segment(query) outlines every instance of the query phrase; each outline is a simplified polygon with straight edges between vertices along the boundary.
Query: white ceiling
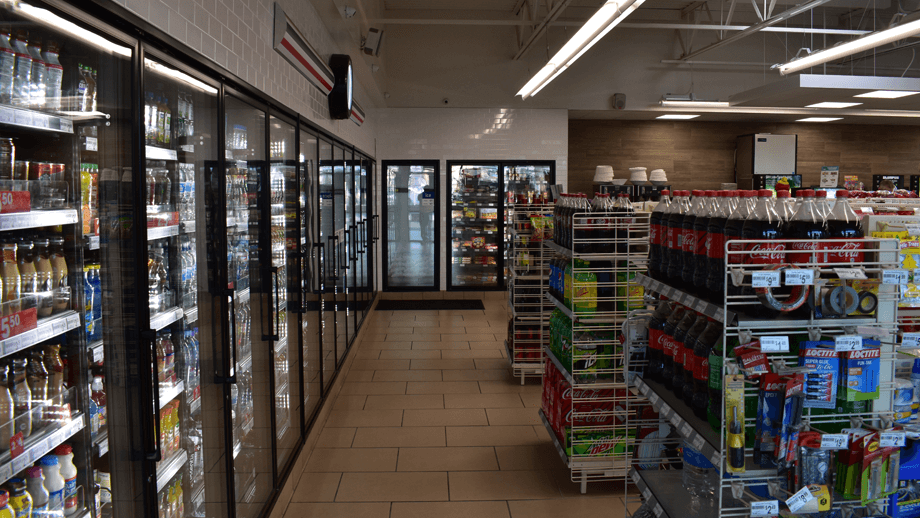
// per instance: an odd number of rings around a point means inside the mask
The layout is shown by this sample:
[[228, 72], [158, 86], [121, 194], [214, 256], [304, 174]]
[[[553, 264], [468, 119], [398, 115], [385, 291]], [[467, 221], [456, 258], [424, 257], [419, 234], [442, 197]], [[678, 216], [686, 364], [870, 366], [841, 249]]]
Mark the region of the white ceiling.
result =
[[516, 0], [401, 0], [383, 0], [383, 10], [474, 10], [497, 11], [511, 12], [517, 2]]

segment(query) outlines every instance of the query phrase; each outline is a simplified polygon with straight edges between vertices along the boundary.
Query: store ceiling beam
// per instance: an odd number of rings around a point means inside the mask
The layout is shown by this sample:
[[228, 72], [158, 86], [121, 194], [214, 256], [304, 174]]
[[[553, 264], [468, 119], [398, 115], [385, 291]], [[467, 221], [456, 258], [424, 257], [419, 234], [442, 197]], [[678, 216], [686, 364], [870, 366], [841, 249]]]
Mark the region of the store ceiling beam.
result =
[[787, 20], [797, 15], [813, 9], [830, 1], [831, 0], [814, 0], [787, 10], [774, 17], [769, 18], [757, 24], [751, 26], [727, 38], [722, 39], [714, 43], [696, 51], [680, 56], [679, 60], [687, 60], [709, 51], [716, 49], [754, 34], [766, 28], [771, 27], [776, 24]]
[[551, 23], [555, 21], [573, 0], [561, 0], [554, 4], [540, 24], [536, 26], [522, 46], [518, 50], [513, 59], [517, 60], [521, 59], [534, 44], [545, 32]]

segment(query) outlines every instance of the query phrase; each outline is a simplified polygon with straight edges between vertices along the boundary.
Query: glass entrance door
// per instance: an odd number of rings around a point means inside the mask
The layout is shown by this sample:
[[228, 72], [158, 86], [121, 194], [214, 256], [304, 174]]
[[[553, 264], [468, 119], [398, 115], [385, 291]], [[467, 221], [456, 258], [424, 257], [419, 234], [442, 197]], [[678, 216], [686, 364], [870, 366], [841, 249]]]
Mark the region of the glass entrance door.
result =
[[383, 165], [386, 177], [383, 232], [385, 252], [384, 259], [384, 290], [438, 290], [440, 285], [439, 270], [439, 211], [439, 163], [434, 161], [400, 162], [386, 160]]

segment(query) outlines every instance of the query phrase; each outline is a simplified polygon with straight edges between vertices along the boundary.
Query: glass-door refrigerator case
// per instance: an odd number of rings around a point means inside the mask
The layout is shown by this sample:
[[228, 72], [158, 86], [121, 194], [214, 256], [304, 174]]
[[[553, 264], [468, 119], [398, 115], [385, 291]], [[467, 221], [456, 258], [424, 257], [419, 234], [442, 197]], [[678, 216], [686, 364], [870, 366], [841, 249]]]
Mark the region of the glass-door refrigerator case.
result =
[[499, 290], [504, 288], [502, 246], [502, 222], [499, 216], [502, 212], [502, 186], [501, 163], [448, 162], [451, 179], [450, 202], [450, 262], [448, 266], [448, 289]]

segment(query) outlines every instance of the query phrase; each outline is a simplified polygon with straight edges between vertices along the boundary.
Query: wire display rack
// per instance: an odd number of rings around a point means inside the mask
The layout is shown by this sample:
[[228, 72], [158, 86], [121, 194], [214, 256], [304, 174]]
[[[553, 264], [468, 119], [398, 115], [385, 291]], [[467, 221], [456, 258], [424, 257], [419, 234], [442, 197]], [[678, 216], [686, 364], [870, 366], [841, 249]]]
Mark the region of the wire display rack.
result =
[[[848, 240], [782, 240], [773, 264], [756, 264], [759, 240], [731, 240], [725, 244], [724, 288], [717, 305], [641, 274], [638, 281], [648, 293], [672, 301], [723, 324], [719, 357], [721, 381], [740, 372], [732, 351], [735, 346], [772, 336], [789, 339], [774, 352], [763, 351], [774, 371], [798, 365], [798, 348], [803, 341], [827, 341], [836, 350], [838, 338], [855, 336], [879, 341], [880, 361], [877, 398], [843, 405], [831, 410], [804, 408], [801, 429], [837, 433], [843, 428], [862, 427], [880, 431], [891, 430], [894, 419], [892, 401], [898, 342], [897, 324], [898, 286], [883, 282], [884, 272], [898, 268], [898, 240], [861, 238], [859, 253], [845, 264], [828, 260], [831, 255], [826, 249], [838, 247]], [[740, 434], [746, 439], [741, 459], [736, 442], [733, 451], [728, 449], [728, 431], [722, 409], [729, 380], [722, 383], [721, 402], [709, 407], [708, 419], [701, 418], [681, 397], [657, 382], [638, 376], [635, 384], [660, 417], [662, 439], [657, 462], [647, 459], [630, 470], [633, 494], [626, 493], [627, 516], [634, 516], [628, 510], [641, 500], [643, 512], [635, 515], [676, 518], [685, 516], [740, 517], [790, 515], [786, 501], [803, 488], [789, 487], [774, 466], [755, 461], [751, 439], [758, 417], [757, 410], [745, 412]], [[872, 289], [878, 305], [871, 311], [862, 314], [848, 313], [832, 318], [817, 318], [813, 307], [798, 315], [765, 316], [762, 312], [765, 272], [784, 270], [809, 271], [814, 278], [805, 285], [822, 295], [856, 277]], [[674, 441], [683, 439], [715, 466], [718, 480], [711, 508], [689, 512], [688, 503], [696, 501], [682, 484], [681, 471], [675, 470]], [[886, 513], [888, 499], [866, 504], [837, 495], [831, 497], [831, 511], [841, 511], [843, 516], [855, 516], [852, 511]], [[745, 409], [757, 408], [758, 384], [745, 380], [743, 384], [743, 402]], [[774, 289], [780, 302], [793, 296], [795, 281], [784, 275]], [[789, 264], [790, 250], [805, 251], [806, 261], [798, 252], [794, 266]], [[775, 503], [777, 512], [760, 513]], [[743, 473], [735, 468], [743, 460]]]

